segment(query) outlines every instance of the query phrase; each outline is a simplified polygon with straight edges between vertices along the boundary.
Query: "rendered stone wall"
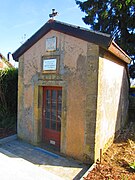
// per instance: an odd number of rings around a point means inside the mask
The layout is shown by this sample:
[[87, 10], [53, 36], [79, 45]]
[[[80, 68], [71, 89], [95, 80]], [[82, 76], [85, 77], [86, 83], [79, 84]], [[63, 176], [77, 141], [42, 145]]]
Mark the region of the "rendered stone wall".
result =
[[100, 149], [104, 151], [110, 146], [113, 141], [115, 136], [124, 125], [127, 119], [128, 111], [128, 102], [129, 104], [128, 97], [129, 84], [125, 65], [120, 60], [116, 61], [117, 59], [107, 52], [104, 56], [99, 58], [99, 67], [98, 84], [98, 88], [97, 115], [96, 128], [95, 155], [95, 159], [99, 158], [100, 156]]

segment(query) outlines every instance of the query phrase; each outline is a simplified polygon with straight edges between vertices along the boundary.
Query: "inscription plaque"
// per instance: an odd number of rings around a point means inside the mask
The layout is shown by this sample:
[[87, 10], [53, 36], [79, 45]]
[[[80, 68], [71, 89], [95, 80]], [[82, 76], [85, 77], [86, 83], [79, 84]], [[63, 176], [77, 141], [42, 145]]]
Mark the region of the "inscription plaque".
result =
[[46, 51], [56, 51], [56, 37], [50, 37], [52, 38], [47, 38], [46, 41]]
[[43, 62], [43, 70], [46, 71], [56, 71], [57, 67], [57, 60], [55, 59], [44, 59]]

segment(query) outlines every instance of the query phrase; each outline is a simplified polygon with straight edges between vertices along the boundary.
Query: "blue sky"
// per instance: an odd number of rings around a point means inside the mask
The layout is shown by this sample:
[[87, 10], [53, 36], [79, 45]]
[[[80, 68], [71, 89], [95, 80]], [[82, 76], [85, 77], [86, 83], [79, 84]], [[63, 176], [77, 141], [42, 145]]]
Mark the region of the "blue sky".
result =
[[13, 52], [19, 47], [20, 47], [22, 42], [26, 40], [30, 37], [42, 26], [49, 20], [49, 14], [51, 13], [51, 9], [56, 9], [59, 13], [60, 14], [56, 17], [56, 21], [57, 20], [68, 23], [81, 26], [87, 28], [89, 28], [89, 26], [85, 25], [83, 21], [82, 20], [82, 16], [83, 18], [84, 14], [77, 6], [75, 2], [75, 0], [6, 0], [1, 2], [0, 17], [0, 53], [1, 53], [6, 57], [8, 52], [14, 53]]

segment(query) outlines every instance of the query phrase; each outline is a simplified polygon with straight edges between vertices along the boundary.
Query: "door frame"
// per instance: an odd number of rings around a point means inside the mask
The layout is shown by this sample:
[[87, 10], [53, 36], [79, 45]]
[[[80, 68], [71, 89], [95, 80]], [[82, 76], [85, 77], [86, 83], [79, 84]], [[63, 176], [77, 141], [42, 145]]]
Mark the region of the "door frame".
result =
[[[44, 144], [42, 140], [42, 115], [43, 97], [43, 87], [48, 86], [62, 87], [62, 110], [61, 127], [61, 136], [60, 151], [62, 154], [66, 154], [66, 146], [67, 136], [66, 132], [67, 126], [67, 96], [68, 86], [67, 81], [59, 80], [49, 80], [50, 76], [46, 75], [45, 77], [43, 76], [38, 76], [40, 77], [38, 81], [34, 83], [36, 84], [34, 86], [33, 101], [34, 99], [33, 106], [33, 113], [34, 125], [34, 134], [32, 143], [37, 146], [40, 145], [43, 147], [44, 147]], [[45, 78], [46, 76], [46, 80]]]

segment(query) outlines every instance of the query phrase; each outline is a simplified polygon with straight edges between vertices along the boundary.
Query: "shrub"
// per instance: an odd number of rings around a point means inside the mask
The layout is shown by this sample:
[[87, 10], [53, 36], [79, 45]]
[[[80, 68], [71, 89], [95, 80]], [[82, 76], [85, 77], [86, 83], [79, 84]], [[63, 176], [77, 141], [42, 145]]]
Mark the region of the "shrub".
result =
[[11, 69], [0, 70], [0, 128], [14, 128], [16, 127], [17, 113], [17, 95], [18, 77], [18, 70], [14, 68], [9, 68]]

